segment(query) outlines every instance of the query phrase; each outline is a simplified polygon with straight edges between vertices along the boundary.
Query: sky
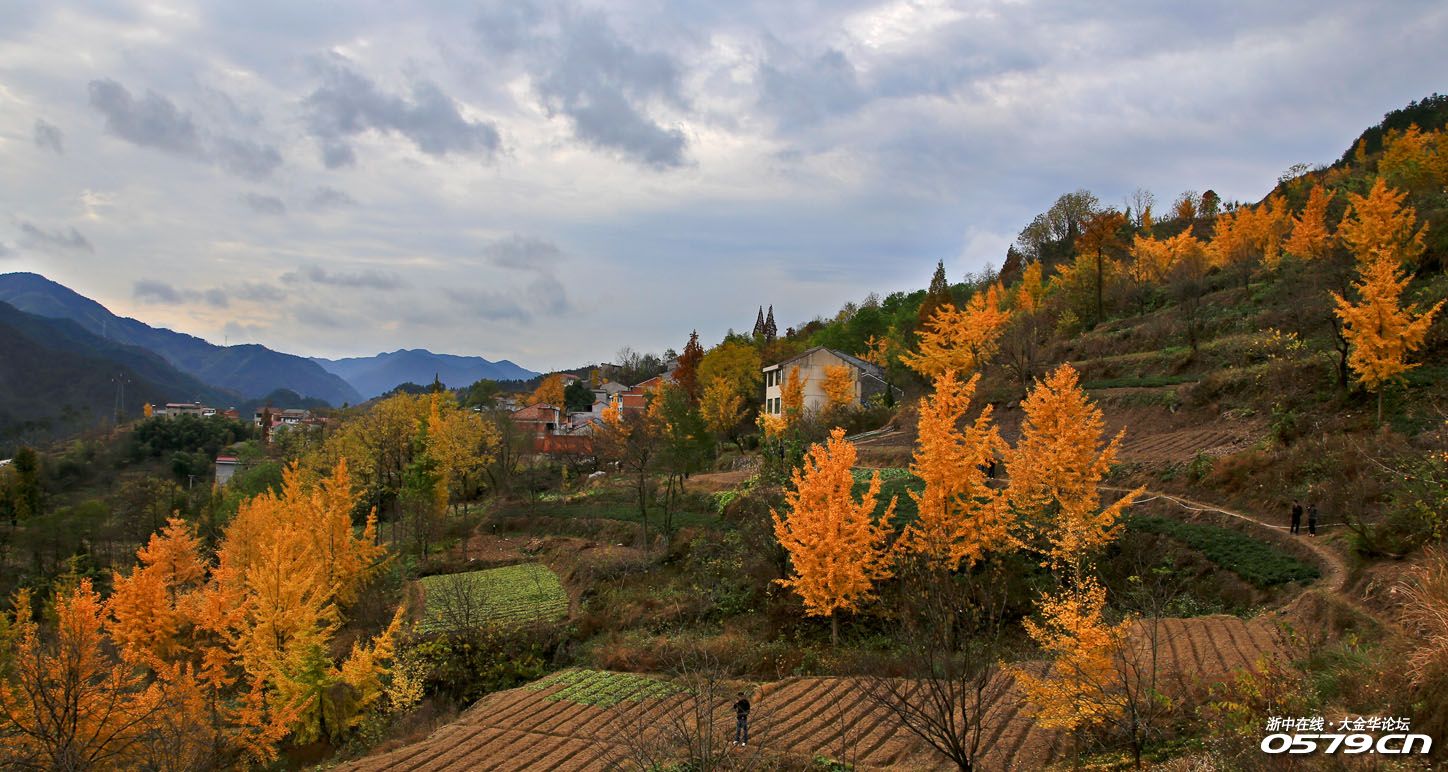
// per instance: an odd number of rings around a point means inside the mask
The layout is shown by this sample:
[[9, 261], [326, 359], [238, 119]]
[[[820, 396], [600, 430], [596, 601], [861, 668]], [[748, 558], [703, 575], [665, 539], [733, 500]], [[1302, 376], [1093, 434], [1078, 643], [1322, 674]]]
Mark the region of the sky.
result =
[[607, 360], [620, 348], [681, 348], [692, 328], [708, 343], [752, 326], [758, 306], [773, 304], [781, 330], [875, 293], [922, 288], [941, 259], [953, 281], [1000, 262], [1019, 230], [1062, 193], [1084, 187], [1116, 206], [1139, 187], [1166, 203], [1184, 190], [1214, 189], [1226, 200], [1258, 201], [1293, 163], [1329, 163], [1384, 112], [1448, 87], [1448, 4], [1440, 2], [1014, 2], [850, 1], [399, 2], [260, 0], [230, 2], [0, 1], [0, 271], [37, 271], [123, 314], [223, 343], [258, 343], [303, 356], [359, 356], [406, 347], [511, 360], [539, 371]]

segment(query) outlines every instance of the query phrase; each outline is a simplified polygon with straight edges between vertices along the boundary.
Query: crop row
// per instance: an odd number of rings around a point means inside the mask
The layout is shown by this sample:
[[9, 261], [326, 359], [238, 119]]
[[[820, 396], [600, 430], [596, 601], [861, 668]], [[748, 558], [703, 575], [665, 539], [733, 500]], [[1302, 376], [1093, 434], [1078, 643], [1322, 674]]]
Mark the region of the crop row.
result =
[[534, 682], [523, 688], [540, 690], [559, 685], [565, 687], [548, 696], [549, 701], [565, 701], [606, 708], [624, 702], [666, 697], [683, 691], [669, 682], [638, 675], [586, 669], [572, 669], [562, 671]]

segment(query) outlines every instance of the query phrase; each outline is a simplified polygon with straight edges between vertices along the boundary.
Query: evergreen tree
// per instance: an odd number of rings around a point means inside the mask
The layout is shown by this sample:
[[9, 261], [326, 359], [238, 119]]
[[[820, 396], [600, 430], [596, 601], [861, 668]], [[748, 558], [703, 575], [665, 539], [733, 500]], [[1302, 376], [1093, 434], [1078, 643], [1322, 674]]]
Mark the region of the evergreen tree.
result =
[[763, 334], [766, 342], [773, 342], [777, 336], [777, 330], [772, 305], [770, 305], [764, 325]]
[[928, 288], [927, 294], [920, 307], [918, 318], [922, 324], [928, 321], [940, 307], [952, 303], [952, 299], [946, 274], [942, 261], [938, 261], [937, 266]]
[[765, 322], [763, 306], [760, 306], [758, 310], [756, 322], [753, 328], [752, 336], [756, 338], [764, 337], [765, 331]]

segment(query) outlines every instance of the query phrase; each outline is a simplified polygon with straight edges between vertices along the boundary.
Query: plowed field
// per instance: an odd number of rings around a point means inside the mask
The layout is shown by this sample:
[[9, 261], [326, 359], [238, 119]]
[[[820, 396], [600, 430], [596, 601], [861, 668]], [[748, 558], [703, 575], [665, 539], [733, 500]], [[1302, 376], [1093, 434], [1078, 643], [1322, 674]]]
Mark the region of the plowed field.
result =
[[[554, 698], [564, 685], [541, 689], [524, 687], [487, 696], [454, 721], [419, 743], [346, 765], [340, 769], [415, 772], [438, 770], [600, 770], [625, 751], [624, 727], [640, 724], [625, 717], [642, 709], [664, 716], [690, 698], [680, 695], [629, 702], [606, 708]], [[873, 769], [948, 769], [944, 759], [868, 701], [859, 685], [848, 678], [793, 678], [763, 685], [750, 696], [754, 706], [751, 734], [756, 745], [809, 758], [816, 754], [856, 759], [859, 767]], [[1164, 620], [1161, 630], [1161, 657], [1168, 684], [1185, 684], [1197, 679], [1211, 680], [1277, 651], [1275, 629], [1269, 618], [1246, 620], [1224, 616]], [[1068, 741], [1061, 733], [1041, 727], [1014, 689], [1008, 691], [984, 740], [987, 768], [1035, 768], [1060, 757]], [[722, 732], [733, 727], [727, 699], [715, 705], [715, 725]]]

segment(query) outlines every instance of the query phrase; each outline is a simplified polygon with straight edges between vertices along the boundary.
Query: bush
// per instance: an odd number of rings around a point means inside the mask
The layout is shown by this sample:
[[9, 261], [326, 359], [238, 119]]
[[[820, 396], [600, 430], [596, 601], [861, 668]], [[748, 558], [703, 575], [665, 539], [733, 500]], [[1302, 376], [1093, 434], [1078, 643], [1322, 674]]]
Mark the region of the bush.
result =
[[540, 677], [546, 672], [553, 653], [567, 637], [563, 628], [551, 626], [537, 626], [503, 631], [487, 629], [455, 634], [444, 634], [416, 639], [408, 645], [408, 655], [421, 663], [425, 674], [425, 692], [461, 708], [490, 693], [516, 687]]

